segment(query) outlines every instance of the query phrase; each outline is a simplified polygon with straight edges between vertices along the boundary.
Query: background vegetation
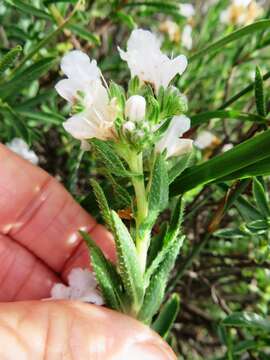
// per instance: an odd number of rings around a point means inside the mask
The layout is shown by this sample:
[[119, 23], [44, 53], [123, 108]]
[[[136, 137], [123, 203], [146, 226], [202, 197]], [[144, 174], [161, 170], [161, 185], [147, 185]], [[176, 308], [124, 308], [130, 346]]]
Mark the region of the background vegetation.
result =
[[[172, 194], [184, 192], [187, 204], [184, 227], [188, 238], [171, 279], [169, 291], [179, 293], [181, 297], [180, 311], [168, 340], [182, 359], [270, 359], [270, 329], [269, 306], [270, 296], [269, 219], [270, 215], [268, 195], [270, 167], [270, 136], [268, 131], [270, 103], [268, 94], [270, 71], [269, 47], [270, 43], [270, 3], [262, 3], [263, 11], [255, 22], [242, 28], [233, 23], [222, 23], [220, 15], [229, 5], [231, 1], [194, 1], [195, 15], [186, 17], [179, 10], [180, 0], [153, 1], [113, 0], [89, 0], [84, 2], [61, 0], [1, 0], [0, 5], [0, 140], [5, 143], [16, 137], [23, 137], [39, 156], [40, 166], [59, 179], [87, 210], [98, 216], [96, 205], [89, 190], [89, 176], [95, 177], [97, 168], [95, 158], [83, 153], [78, 142], [70, 137], [61, 126], [70, 108], [55, 93], [54, 86], [60, 77], [59, 62], [64, 53], [71, 49], [81, 49], [97, 60], [107, 81], [112, 79], [126, 86], [127, 68], [118, 56], [117, 45], [124, 47], [132, 28], [139, 27], [150, 29], [161, 35], [164, 50], [172, 54], [185, 53], [190, 64], [185, 74], [174, 83], [189, 99], [188, 116], [192, 119], [193, 128], [186, 136], [195, 139], [206, 129], [214, 136], [204, 149], [196, 149], [192, 167], [175, 180], [171, 187]], [[193, 44], [189, 50], [184, 46], [183, 31], [187, 24], [191, 25]], [[165, 211], [156, 227], [157, 234], [169, 215]], [[167, 20], [176, 24], [175, 36], [169, 35]], [[236, 146], [245, 141], [244, 146]], [[106, 187], [106, 179], [101, 179]]]

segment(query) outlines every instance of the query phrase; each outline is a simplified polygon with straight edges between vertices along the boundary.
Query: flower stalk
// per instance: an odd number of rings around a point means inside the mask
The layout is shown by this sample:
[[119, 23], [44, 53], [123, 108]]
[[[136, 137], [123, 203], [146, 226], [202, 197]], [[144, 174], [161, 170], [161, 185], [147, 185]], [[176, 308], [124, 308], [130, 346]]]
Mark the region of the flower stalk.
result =
[[143, 154], [141, 153], [132, 152], [129, 161], [129, 166], [131, 171], [136, 174], [132, 177], [132, 181], [135, 192], [136, 202], [136, 213], [135, 217], [136, 225], [136, 237], [135, 242], [137, 250], [139, 260], [142, 272], [146, 271], [145, 270], [147, 256], [147, 252], [149, 244], [149, 232], [141, 230], [141, 226], [147, 218], [148, 212], [148, 204], [146, 191], [144, 178], [143, 163]]
[[[89, 146], [94, 149], [98, 160], [105, 167], [112, 184], [112, 197], [117, 192], [116, 209], [112, 209], [101, 186], [95, 181], [91, 182], [104, 222], [114, 236], [117, 255], [117, 264], [110, 263], [88, 234], [83, 235], [90, 250], [91, 261], [106, 304], [112, 308], [119, 310], [149, 324], [162, 303], [169, 275], [184, 238], [178, 239], [181, 221], [181, 201], [179, 200], [173, 215], [167, 232], [157, 248], [153, 244], [152, 229], [160, 214], [169, 203], [169, 170], [174, 166], [174, 176], [177, 175], [177, 162], [181, 161], [180, 171], [184, 171], [183, 155], [187, 164], [192, 147], [192, 140], [181, 137], [190, 127], [190, 121], [184, 114], [187, 110], [187, 99], [178, 89], [170, 85], [171, 80], [178, 74], [182, 74], [187, 65], [187, 59], [183, 54], [171, 59], [161, 52], [159, 39], [148, 31], [137, 29], [132, 32], [126, 51], [119, 49], [121, 58], [127, 62], [131, 72], [128, 93], [119, 85], [112, 82], [105, 87], [102, 80], [103, 76], [95, 60], [90, 60], [87, 55], [79, 51], [72, 51], [63, 57], [61, 68], [67, 79], [60, 80], [56, 85], [57, 92], [68, 101], [71, 107], [71, 117], [62, 125], [74, 137], [81, 141], [84, 147]], [[122, 184], [132, 184], [134, 192]], [[125, 209], [132, 209], [131, 214], [125, 215]], [[125, 181], [117, 181], [118, 176]], [[150, 56], [145, 57], [146, 51]]]

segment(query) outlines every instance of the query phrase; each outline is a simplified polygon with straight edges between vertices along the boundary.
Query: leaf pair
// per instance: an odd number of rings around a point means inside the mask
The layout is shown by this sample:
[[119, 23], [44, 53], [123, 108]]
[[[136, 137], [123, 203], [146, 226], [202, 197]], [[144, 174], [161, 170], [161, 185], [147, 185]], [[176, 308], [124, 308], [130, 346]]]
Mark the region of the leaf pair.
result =
[[[103, 191], [97, 182], [93, 180], [91, 182], [104, 220], [108, 227], [112, 231], [115, 240], [117, 256], [117, 272], [115, 266], [108, 261], [94, 243], [85, 237], [89, 246], [92, 263], [103, 294], [105, 299], [109, 301], [107, 305], [111, 305], [111, 301], [107, 296], [112, 293], [113, 307], [122, 311], [135, 314], [141, 306], [144, 291], [143, 278], [137, 256], [135, 245], [128, 230], [116, 212], [110, 210], [109, 206]], [[119, 298], [123, 299], [120, 302]]]
[[179, 232], [182, 219], [182, 210], [181, 199], [179, 199], [175, 208], [171, 224], [163, 240], [163, 246], [148, 268], [145, 277], [146, 290], [143, 304], [139, 314], [139, 319], [146, 323], [150, 323], [153, 317], [158, 310], [163, 300], [170, 272], [173, 267], [178, 254], [184, 240], [184, 236], [178, 237]]

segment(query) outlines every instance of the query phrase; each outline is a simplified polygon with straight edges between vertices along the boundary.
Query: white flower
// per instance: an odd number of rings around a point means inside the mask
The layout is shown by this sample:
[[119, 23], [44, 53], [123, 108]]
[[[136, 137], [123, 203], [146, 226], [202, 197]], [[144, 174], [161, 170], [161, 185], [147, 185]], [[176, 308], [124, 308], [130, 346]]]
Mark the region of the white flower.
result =
[[168, 34], [170, 41], [174, 42], [179, 43], [180, 39], [180, 32], [179, 25], [176, 23], [170, 20], [166, 20], [160, 24], [159, 29], [160, 31]]
[[161, 46], [160, 41], [155, 35], [148, 31], [140, 29], [133, 30], [127, 44], [127, 52], [125, 52], [119, 48], [120, 55], [123, 60], [127, 61], [132, 77], [138, 76], [141, 82], [148, 82], [152, 84], [157, 92], [160, 86], [167, 87], [176, 74], [182, 74], [187, 66], [187, 59], [183, 54], [173, 59], [169, 59], [166, 55], [161, 52], [160, 47]]
[[193, 5], [189, 3], [181, 3], [179, 6], [179, 10], [181, 15], [187, 18], [189, 18], [193, 17], [195, 13], [195, 9]]
[[210, 132], [208, 131], [204, 131], [200, 133], [194, 142], [194, 145], [200, 149], [204, 149], [210, 146], [215, 142], [216, 138], [217, 137]]
[[133, 95], [126, 101], [125, 108], [125, 115], [130, 121], [134, 122], [142, 120], [145, 118], [146, 108], [146, 102], [144, 97], [139, 95]]
[[252, 23], [256, 18], [262, 14], [263, 10], [257, 2], [253, 0], [232, 0], [231, 5], [225, 10], [221, 12], [220, 18], [221, 22], [228, 24], [246, 25]]
[[192, 37], [192, 26], [190, 25], [185, 25], [183, 29], [183, 31], [181, 37], [182, 44], [186, 49], [190, 50], [192, 47], [193, 42]]
[[68, 282], [69, 286], [64, 285], [60, 283], [55, 284], [51, 290], [51, 299], [62, 299], [79, 300], [91, 303], [98, 305], [103, 305], [104, 302], [97, 288], [97, 283], [93, 273], [86, 269], [76, 268], [69, 273], [68, 278]]
[[114, 121], [117, 111], [115, 104], [109, 101], [109, 97], [106, 88], [102, 85], [101, 78], [101, 73], [97, 65], [95, 60], [91, 61], [87, 55], [80, 51], [75, 50], [70, 52], [62, 58], [61, 69], [68, 78], [58, 82], [55, 87], [58, 93], [76, 108], [81, 110], [66, 121], [63, 125], [66, 130], [74, 137], [80, 140], [90, 139], [94, 137], [104, 140], [114, 137], [113, 128]]
[[190, 119], [184, 115], [176, 116], [173, 117], [169, 126], [167, 130], [161, 139], [156, 145], [156, 151], [162, 153], [166, 148], [167, 152], [167, 158], [174, 156], [178, 156], [183, 154], [192, 150], [192, 145], [193, 141], [190, 139], [182, 139], [184, 138], [179, 139], [184, 133], [190, 129]]
[[34, 151], [30, 150], [28, 145], [23, 139], [19, 138], [15, 138], [10, 142], [5, 145], [11, 150], [19, 155], [23, 158], [29, 161], [35, 165], [37, 165], [39, 160], [37, 155], [36, 155]]

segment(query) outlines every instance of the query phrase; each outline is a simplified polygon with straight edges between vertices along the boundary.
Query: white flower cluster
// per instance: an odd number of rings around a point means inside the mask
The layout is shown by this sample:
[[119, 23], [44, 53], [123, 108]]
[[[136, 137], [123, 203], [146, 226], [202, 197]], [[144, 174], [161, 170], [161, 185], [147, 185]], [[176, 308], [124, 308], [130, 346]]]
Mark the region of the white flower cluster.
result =
[[[58, 82], [56, 86], [57, 92], [70, 103], [75, 114], [64, 123], [64, 128], [74, 137], [82, 141], [88, 140], [94, 137], [103, 140], [114, 140], [118, 137], [115, 127], [115, 121], [121, 109], [117, 99], [110, 97], [109, 89], [105, 86], [101, 72], [97, 65], [95, 60], [90, 61], [89, 57], [81, 51], [72, 51], [62, 58], [61, 68], [67, 78]], [[127, 44], [127, 52], [119, 48], [120, 57], [127, 62], [131, 73], [131, 77], [139, 79], [140, 84], [151, 84], [157, 96], [161, 87], [166, 90], [172, 80], [177, 74], [181, 75], [187, 67], [187, 60], [184, 55], [180, 55], [173, 59], [162, 53], [160, 41], [156, 36], [149, 31], [137, 29], [132, 32]], [[143, 95], [135, 94], [126, 100], [122, 114], [125, 118], [123, 130], [131, 133], [137, 129], [137, 135], [143, 138], [144, 134], [156, 130], [161, 124], [150, 127], [147, 118], [147, 102]], [[167, 156], [175, 156], [191, 150], [192, 141], [187, 139], [178, 139], [190, 128], [190, 120], [186, 117], [177, 115], [172, 118], [170, 126], [156, 147], [157, 152], [167, 150]]]
[[30, 150], [29, 146], [28, 145], [23, 139], [19, 138], [14, 138], [14, 139], [7, 143], [6, 144], [7, 147], [11, 150], [16, 153], [23, 158], [27, 160], [35, 165], [37, 165], [39, 160], [37, 155], [36, 155], [34, 151]]
[[70, 273], [68, 276], [68, 282], [69, 286], [59, 283], [55, 284], [51, 290], [51, 298], [60, 300], [61, 299], [78, 300], [98, 305], [103, 305], [104, 302], [97, 288], [97, 283], [94, 274], [87, 269], [75, 268]]
[[106, 140], [113, 137], [113, 124], [116, 112], [115, 106], [110, 102], [107, 90], [103, 85], [101, 79], [101, 73], [97, 65], [95, 60], [90, 61], [89, 57], [81, 51], [74, 50], [68, 53], [62, 60], [61, 65], [61, 69], [67, 78], [60, 81], [56, 84], [56, 89], [59, 94], [76, 108], [82, 111], [69, 118], [64, 124], [64, 128], [76, 138], [81, 140], [88, 139], [95, 137]]

